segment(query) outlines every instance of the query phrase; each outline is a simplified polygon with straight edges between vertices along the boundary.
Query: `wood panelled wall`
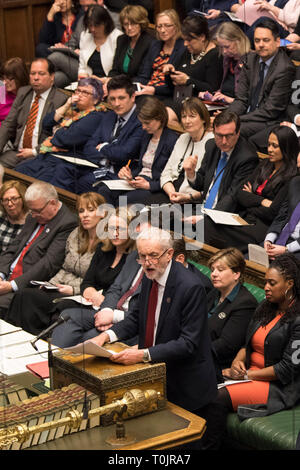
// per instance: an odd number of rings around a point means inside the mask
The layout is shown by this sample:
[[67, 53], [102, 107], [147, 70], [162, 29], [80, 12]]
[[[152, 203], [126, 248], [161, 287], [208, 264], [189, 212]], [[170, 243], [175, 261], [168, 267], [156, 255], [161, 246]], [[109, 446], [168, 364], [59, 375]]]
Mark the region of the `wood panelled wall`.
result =
[[35, 52], [35, 46], [41, 26], [51, 3], [49, 0], [0, 0], [0, 58], [3, 61], [9, 58], [18, 56], [29, 62], [34, 58]]
[[[35, 57], [35, 46], [37, 42], [39, 31], [51, 4], [50, 0], [0, 0], [0, 60], [4, 61], [11, 57], [19, 56], [29, 63]], [[181, 0], [154, 0], [155, 14], [165, 9], [175, 7], [180, 14]]]

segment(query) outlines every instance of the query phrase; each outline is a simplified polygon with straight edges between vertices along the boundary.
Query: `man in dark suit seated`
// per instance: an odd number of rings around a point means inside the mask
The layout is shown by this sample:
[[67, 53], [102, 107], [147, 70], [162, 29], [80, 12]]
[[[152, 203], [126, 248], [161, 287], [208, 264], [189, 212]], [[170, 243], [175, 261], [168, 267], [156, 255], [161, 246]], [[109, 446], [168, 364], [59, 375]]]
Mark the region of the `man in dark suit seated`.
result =
[[268, 18], [264, 18], [255, 26], [254, 35], [255, 52], [248, 53], [241, 71], [237, 92], [234, 102], [229, 106], [229, 110], [236, 112], [240, 116], [241, 122], [241, 135], [247, 138], [256, 146], [258, 150], [265, 152], [267, 147], [267, 138], [269, 129], [275, 125], [280, 123], [289, 103], [292, 92], [292, 85], [295, 74], [295, 67], [287, 55], [284, 49], [280, 47], [280, 41], [279, 30], [276, 22]]
[[180, 263], [173, 261], [172, 236], [167, 232], [154, 227], [141, 231], [137, 239], [138, 260], [142, 267], [144, 272], [138, 304], [125, 319], [91, 340], [101, 346], [105, 343], [117, 340], [125, 340], [138, 335], [139, 339], [138, 348], [128, 348], [111, 357], [112, 361], [122, 364], [133, 364], [150, 361], [166, 363], [167, 393], [168, 400], [188, 410], [201, 414], [202, 410], [216, 397], [216, 376], [211, 353], [211, 347], [207, 325], [207, 312], [205, 291], [197, 276], [188, 270]]
[[215, 117], [213, 125], [214, 139], [209, 140], [206, 144], [204, 156], [200, 167], [196, 173], [197, 156], [190, 156], [184, 161], [183, 165], [186, 175], [191, 186], [202, 193], [201, 200], [204, 204], [204, 208], [233, 212], [234, 210], [234, 196], [242, 181], [247, 178], [258, 164], [258, 158], [254, 147], [245, 140], [240, 134], [240, 118], [234, 113], [226, 110]]
[[118, 173], [122, 166], [126, 165], [129, 160], [133, 160], [132, 165], [134, 165], [134, 160], [138, 159], [139, 155], [143, 132], [141, 124], [137, 117], [135, 101], [135, 88], [130, 78], [125, 75], [120, 75], [110, 79], [107, 86], [108, 96], [108, 102], [113, 110], [106, 113], [104, 118], [101, 122], [92, 139], [89, 140], [85, 146], [83, 152], [87, 160], [99, 165], [99, 169], [93, 171], [89, 168], [81, 167], [78, 175], [77, 188], [78, 194], [92, 190], [93, 184], [104, 179], [117, 179]]
[[[30, 85], [20, 88], [10, 111], [7, 117], [0, 127], [0, 163], [6, 167], [13, 168], [24, 160], [34, 158], [39, 152], [39, 145], [50, 135], [42, 126], [43, 117], [48, 113], [63, 105], [67, 101], [67, 96], [53, 85], [54, 81], [54, 67], [52, 63], [44, 58], [34, 59], [31, 65], [30, 72]], [[11, 150], [5, 149], [5, 147], [11, 140]]]
[[[54, 187], [47, 183], [37, 181], [30, 185], [25, 194], [25, 199], [29, 212], [22, 230], [19, 234], [0, 257], [0, 316], [3, 317], [13, 297], [14, 292], [30, 286], [31, 280], [48, 280], [60, 269], [64, 261], [66, 240], [71, 232], [78, 224], [76, 216], [58, 200], [58, 196]], [[13, 319], [5, 318], [9, 322], [13, 323]]]

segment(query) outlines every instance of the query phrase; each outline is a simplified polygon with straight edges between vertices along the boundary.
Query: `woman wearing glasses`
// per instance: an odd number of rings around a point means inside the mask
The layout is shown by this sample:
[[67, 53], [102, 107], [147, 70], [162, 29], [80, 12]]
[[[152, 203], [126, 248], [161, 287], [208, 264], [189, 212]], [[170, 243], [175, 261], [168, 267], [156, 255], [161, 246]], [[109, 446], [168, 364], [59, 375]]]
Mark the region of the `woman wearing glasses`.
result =
[[[123, 206], [119, 208], [99, 224], [97, 231], [100, 241], [92, 260], [80, 287], [80, 291], [82, 295], [93, 306], [79, 308], [69, 305], [62, 311], [62, 315], [66, 314], [71, 317], [66, 324], [58, 326], [53, 333], [52, 343], [60, 347], [68, 347], [86, 340], [94, 336], [89, 336], [90, 329], [94, 327], [94, 317], [104, 299], [106, 291], [111, 286], [123, 267], [126, 260], [127, 255], [135, 249], [135, 241], [129, 237], [128, 228], [130, 223], [133, 218], [128, 208]], [[75, 324], [76, 335], [70, 333], [74, 328]], [[86, 328], [86, 321], [91, 324], [90, 328]]]
[[153, 36], [146, 31], [149, 25], [148, 13], [146, 9], [140, 5], [127, 5], [121, 10], [119, 18], [124, 34], [118, 37], [114, 59], [111, 71], [109, 73], [109, 77], [123, 74], [127, 74], [131, 77], [138, 75], [143, 59], [147, 53], [151, 44], [154, 40]]
[[25, 288], [16, 293], [10, 305], [8, 315], [8, 319], [14, 324], [21, 327], [32, 334], [37, 334], [49, 325], [53, 316], [63, 305], [64, 300], [57, 304], [52, 302], [54, 299], [67, 296], [76, 295], [80, 294], [80, 286], [97, 248], [100, 241], [96, 233], [97, 225], [106, 213], [101, 210], [101, 205], [106, 203], [102, 196], [95, 193], [85, 193], [77, 198], [77, 211], [79, 219], [79, 226], [72, 231], [67, 240], [64, 262], [60, 270], [48, 281], [51, 285], [50, 289], [34, 287]]
[[[45, 116], [43, 123], [44, 128], [48, 129], [51, 137], [47, 138], [42, 144], [40, 148], [40, 153], [35, 159], [24, 162], [17, 166], [16, 170], [21, 173], [34, 177], [38, 179], [69, 190], [75, 192], [73, 185], [74, 181], [74, 173], [76, 173], [76, 164], [57, 158], [52, 154], [57, 154], [62, 156], [69, 155], [76, 157], [82, 158], [82, 150], [88, 139], [92, 136], [99, 124], [103, 114], [107, 110], [101, 102], [103, 98], [103, 91], [101, 82], [93, 78], [87, 78], [79, 80], [77, 89], [73, 95], [61, 107]], [[60, 175], [60, 168], [64, 168], [63, 175], [63, 179]], [[70, 174], [70, 179], [66, 178], [66, 173]]]
[[173, 8], [159, 13], [156, 17], [156, 26], [157, 40], [151, 46], [143, 62], [140, 72], [134, 81], [140, 83], [141, 90], [136, 93], [137, 96], [144, 95], [155, 95], [160, 99], [170, 95], [172, 93], [167, 83], [165, 74], [163, 71], [164, 66], [169, 63], [173, 64], [181, 56], [184, 51], [184, 44], [181, 35], [181, 27], [179, 18], [177, 12]]
[[24, 225], [27, 213], [26, 203], [24, 198], [26, 187], [21, 183], [14, 180], [6, 181], [1, 187], [0, 192], [0, 206], [1, 210], [0, 219], [0, 254], [4, 251], [11, 242], [19, 233]]

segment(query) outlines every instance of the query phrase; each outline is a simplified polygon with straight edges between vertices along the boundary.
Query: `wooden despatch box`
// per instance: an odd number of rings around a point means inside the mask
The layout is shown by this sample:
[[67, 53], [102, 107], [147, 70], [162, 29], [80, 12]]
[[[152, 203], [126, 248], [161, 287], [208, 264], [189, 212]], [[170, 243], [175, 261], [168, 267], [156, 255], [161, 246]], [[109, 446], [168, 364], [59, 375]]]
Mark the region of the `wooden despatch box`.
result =
[[[114, 363], [108, 359], [89, 355], [81, 355], [68, 353], [65, 351], [61, 350], [53, 355], [53, 388], [57, 389], [75, 382], [96, 394], [100, 396], [100, 406], [108, 404], [115, 400], [121, 399], [126, 391], [134, 388], [138, 388], [142, 390], [153, 389], [160, 393], [161, 398], [157, 405], [152, 405], [151, 409], [144, 411], [147, 413], [165, 408], [166, 404], [166, 368], [164, 363], [153, 364], [149, 363], [142, 363], [126, 366]], [[109, 344], [109, 349], [118, 352], [127, 347], [121, 343]], [[101, 416], [101, 425], [111, 425], [113, 417]], [[126, 412], [122, 417], [127, 418]]]

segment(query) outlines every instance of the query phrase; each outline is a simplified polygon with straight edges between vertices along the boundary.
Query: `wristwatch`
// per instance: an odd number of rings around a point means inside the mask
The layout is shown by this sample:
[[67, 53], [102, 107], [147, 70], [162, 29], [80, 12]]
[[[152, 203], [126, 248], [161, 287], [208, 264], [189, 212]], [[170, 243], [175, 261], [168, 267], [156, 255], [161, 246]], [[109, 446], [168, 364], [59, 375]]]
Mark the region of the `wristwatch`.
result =
[[143, 362], [145, 363], [150, 362], [151, 358], [150, 357], [149, 351], [148, 349], [144, 349], [143, 352]]

